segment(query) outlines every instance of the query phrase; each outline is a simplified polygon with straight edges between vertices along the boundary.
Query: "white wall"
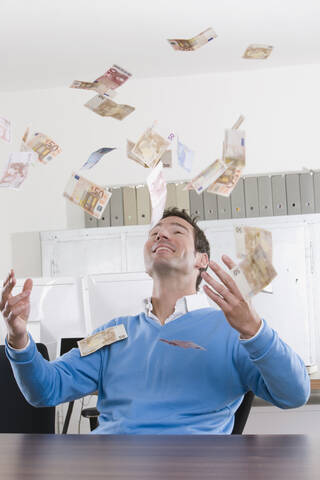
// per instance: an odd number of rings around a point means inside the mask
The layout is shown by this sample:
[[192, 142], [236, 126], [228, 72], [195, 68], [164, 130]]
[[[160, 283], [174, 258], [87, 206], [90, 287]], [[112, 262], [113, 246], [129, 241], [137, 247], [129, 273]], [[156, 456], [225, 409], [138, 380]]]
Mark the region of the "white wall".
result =
[[[66, 202], [62, 195], [65, 185], [72, 170], [79, 168], [91, 152], [102, 146], [116, 146], [117, 150], [104, 158], [87, 176], [98, 183], [109, 185], [133, 183], [144, 183], [149, 172], [126, 158], [126, 137], [134, 140], [155, 119], [175, 130], [183, 141], [196, 151], [196, 164], [192, 175], [221, 155], [224, 128], [231, 126], [241, 112], [246, 116], [245, 128], [247, 136], [247, 162], [246, 173], [257, 173], [290, 170], [301, 170], [302, 166], [318, 169], [318, 123], [320, 107], [320, 97], [318, 91], [320, 83], [320, 65], [305, 66], [248, 72], [156, 79], [130, 80], [119, 91], [117, 101], [134, 105], [137, 110], [123, 122], [98, 116], [82, 105], [92, 96], [89, 92], [74, 90], [64, 87], [47, 90], [27, 90], [14, 93], [0, 92], [0, 113], [14, 121], [14, 140], [12, 145], [0, 144], [1, 165], [5, 165], [9, 152], [19, 150], [20, 139], [26, 126], [31, 124], [34, 128], [51, 136], [62, 148], [63, 152], [47, 166], [40, 165], [31, 169], [27, 180], [20, 191], [0, 190], [1, 227], [0, 246], [0, 278], [4, 277], [12, 264], [11, 235], [15, 233], [66, 228], [72, 226], [68, 221]], [[176, 165], [172, 170], [165, 169], [167, 181], [190, 178], [188, 174]]]

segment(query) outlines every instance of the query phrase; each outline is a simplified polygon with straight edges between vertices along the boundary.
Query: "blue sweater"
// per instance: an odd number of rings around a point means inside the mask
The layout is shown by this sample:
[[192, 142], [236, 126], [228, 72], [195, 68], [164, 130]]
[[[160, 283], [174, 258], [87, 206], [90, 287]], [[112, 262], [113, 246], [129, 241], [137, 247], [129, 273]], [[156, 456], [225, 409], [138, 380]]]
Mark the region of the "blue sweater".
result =
[[[230, 326], [221, 311], [205, 308], [190, 312], [169, 323], [162, 326], [144, 314], [114, 319], [95, 331], [99, 331], [113, 325], [124, 324], [129, 337], [81, 358], [78, 350], [74, 349], [52, 363], [44, 360], [32, 339], [28, 348], [21, 352], [12, 350], [7, 343], [7, 354], [20, 388], [28, 402], [35, 406], [49, 406], [73, 400], [98, 390], [99, 427], [93, 433], [120, 434], [230, 434], [234, 423], [234, 415], [246, 391], [251, 390], [257, 395], [281, 408], [301, 407], [307, 400], [310, 392], [310, 382], [302, 360], [266, 323], [255, 338], [243, 341], [239, 339], [239, 333]], [[163, 342], [160, 338], [170, 340], [181, 340], [193, 342], [206, 349], [183, 348]]]

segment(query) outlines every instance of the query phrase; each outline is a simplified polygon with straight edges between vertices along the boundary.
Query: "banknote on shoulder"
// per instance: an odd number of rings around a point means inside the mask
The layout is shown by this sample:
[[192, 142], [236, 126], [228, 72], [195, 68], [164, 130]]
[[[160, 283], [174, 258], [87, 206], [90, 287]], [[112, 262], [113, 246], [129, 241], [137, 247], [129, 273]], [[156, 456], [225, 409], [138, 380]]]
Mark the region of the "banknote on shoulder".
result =
[[112, 344], [121, 340], [128, 338], [128, 337], [124, 324], [113, 326], [105, 329], [93, 335], [87, 337], [77, 342], [80, 352], [80, 356], [86, 356], [93, 353], [98, 350], [104, 347]]
[[74, 172], [73, 172], [62, 195], [72, 202], [80, 207], [86, 212], [95, 218], [100, 219], [106, 206], [112, 195], [106, 188], [98, 185], [81, 176]]

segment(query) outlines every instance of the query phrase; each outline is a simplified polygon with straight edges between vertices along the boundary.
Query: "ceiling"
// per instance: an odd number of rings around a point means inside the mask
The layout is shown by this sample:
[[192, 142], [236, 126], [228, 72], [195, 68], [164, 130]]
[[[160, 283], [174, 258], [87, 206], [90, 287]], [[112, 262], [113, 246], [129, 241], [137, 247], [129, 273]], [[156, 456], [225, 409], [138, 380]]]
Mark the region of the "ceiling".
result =
[[[0, 91], [8, 91], [69, 86], [74, 79], [92, 81], [115, 62], [130, 72], [137, 78], [190, 75], [247, 70], [304, 64], [320, 63], [320, 0], [113, 0], [0, 0]], [[170, 38], [190, 38], [211, 26], [219, 37], [195, 52], [175, 52], [165, 39]], [[241, 55], [250, 43], [262, 43], [274, 45], [274, 50], [267, 60], [244, 60]]]

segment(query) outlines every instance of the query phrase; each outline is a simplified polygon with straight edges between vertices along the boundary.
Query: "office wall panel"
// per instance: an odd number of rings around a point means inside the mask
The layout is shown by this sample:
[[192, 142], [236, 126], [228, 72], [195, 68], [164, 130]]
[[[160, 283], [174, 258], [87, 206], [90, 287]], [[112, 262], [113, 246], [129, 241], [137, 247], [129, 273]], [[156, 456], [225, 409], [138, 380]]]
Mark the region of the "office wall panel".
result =
[[189, 194], [190, 204], [190, 212], [191, 216], [195, 216], [200, 220], [204, 220], [204, 203], [203, 194], [199, 195], [194, 190], [190, 190]]
[[276, 216], [286, 215], [287, 213], [286, 185], [285, 184], [285, 174], [278, 174], [280, 175], [275, 175], [271, 177], [272, 194], [273, 202], [273, 215]]
[[244, 179], [245, 205], [246, 203], [246, 217], [259, 217], [260, 215], [259, 201], [258, 182], [257, 177], [248, 177]]
[[84, 212], [85, 222], [85, 228], [94, 228], [98, 227], [98, 219], [90, 215], [86, 212]]
[[301, 214], [315, 213], [314, 187], [313, 178], [313, 173], [300, 173], [300, 180], [301, 202]]
[[124, 224], [123, 209], [123, 199], [122, 188], [120, 187], [115, 187], [113, 188], [112, 189], [112, 195], [110, 201], [111, 226], [120, 226]]
[[240, 178], [230, 197], [231, 201], [231, 212], [232, 218], [242, 218], [246, 216], [245, 200], [244, 191], [244, 182], [242, 178]]
[[106, 227], [111, 225], [110, 207], [111, 199], [110, 199], [103, 213], [101, 218], [98, 221], [98, 227]]
[[286, 187], [287, 203], [288, 215], [296, 214], [300, 214], [301, 212], [300, 186], [299, 178], [299, 174], [287, 174], [285, 178], [286, 178]]
[[230, 197], [224, 197], [218, 194], [217, 198], [218, 214], [218, 218], [221, 219], [230, 219], [231, 217], [231, 204]]
[[214, 220], [218, 219], [217, 195], [206, 191], [203, 193], [204, 199], [204, 216], [205, 220]]
[[124, 225], [137, 225], [138, 221], [137, 216], [137, 210], [136, 189], [134, 186], [123, 186], [123, 198], [124, 220]]
[[271, 177], [267, 176], [258, 176], [258, 186], [259, 204], [259, 208], [260, 216], [265, 217], [273, 215], [273, 205], [272, 194], [271, 181]]
[[149, 224], [151, 220], [151, 212], [150, 197], [149, 192], [147, 186], [143, 185], [140, 185], [136, 187], [137, 200], [137, 210], [138, 224]]

